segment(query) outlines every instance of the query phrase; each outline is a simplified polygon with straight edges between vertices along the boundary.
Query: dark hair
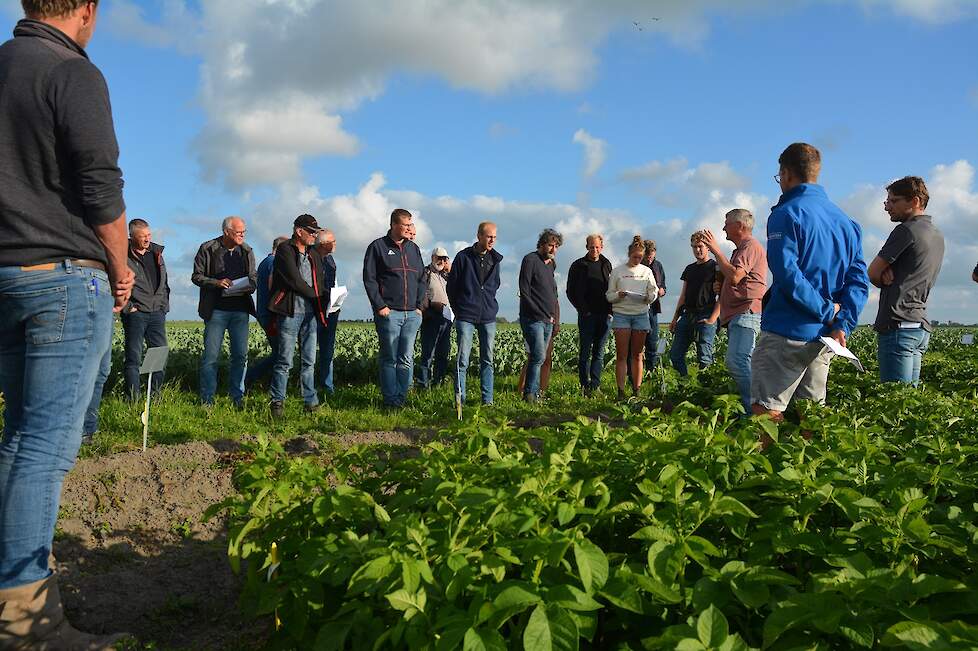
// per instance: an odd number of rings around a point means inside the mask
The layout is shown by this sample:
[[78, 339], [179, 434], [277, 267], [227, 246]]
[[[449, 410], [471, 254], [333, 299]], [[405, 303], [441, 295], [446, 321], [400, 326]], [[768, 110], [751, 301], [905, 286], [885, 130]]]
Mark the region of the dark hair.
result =
[[275, 252], [280, 245], [290, 240], [290, 238], [285, 236], [279, 236], [274, 239], [272, 245], [272, 251]]
[[630, 255], [637, 250], [641, 250], [644, 257], [646, 250], [646, 246], [644, 241], [641, 235], [635, 235], [632, 240], [628, 247], [628, 254]]
[[929, 194], [925, 182], [921, 177], [913, 176], [906, 176], [889, 184], [885, 189], [893, 194], [910, 200], [915, 197], [919, 199], [922, 210], [927, 207], [929, 200]]
[[815, 182], [820, 172], [821, 164], [821, 158], [818, 149], [808, 143], [793, 143], [784, 150], [778, 160], [780, 167], [790, 172], [802, 182]]
[[97, 5], [99, 0], [21, 0], [22, 7], [26, 16], [33, 18], [46, 18], [67, 16], [90, 1]]
[[646, 253], [647, 254], [652, 251], [656, 251], [656, 245], [655, 241], [647, 238], [644, 242]]
[[537, 248], [552, 241], [556, 242], [557, 247], [562, 246], [563, 242], [562, 234], [551, 228], [546, 228], [541, 233], [538, 239]]
[[406, 218], [411, 218], [412, 214], [408, 211], [402, 208], [398, 208], [392, 211], [390, 219], [390, 224], [392, 225], [400, 223]]

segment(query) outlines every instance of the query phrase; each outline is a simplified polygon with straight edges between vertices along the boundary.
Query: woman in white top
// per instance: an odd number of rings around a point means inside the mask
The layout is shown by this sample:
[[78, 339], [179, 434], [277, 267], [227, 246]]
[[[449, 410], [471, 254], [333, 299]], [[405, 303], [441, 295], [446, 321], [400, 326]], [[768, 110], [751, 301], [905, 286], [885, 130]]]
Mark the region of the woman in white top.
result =
[[626, 263], [614, 268], [611, 273], [606, 298], [612, 305], [613, 316], [612, 323], [616, 346], [616, 377], [619, 401], [625, 398], [625, 385], [629, 356], [631, 368], [634, 396], [639, 395], [643, 372], [642, 360], [646, 335], [650, 329], [649, 307], [658, 295], [658, 289], [651, 269], [641, 263], [646, 249], [641, 235], [635, 235], [628, 249], [628, 259]]

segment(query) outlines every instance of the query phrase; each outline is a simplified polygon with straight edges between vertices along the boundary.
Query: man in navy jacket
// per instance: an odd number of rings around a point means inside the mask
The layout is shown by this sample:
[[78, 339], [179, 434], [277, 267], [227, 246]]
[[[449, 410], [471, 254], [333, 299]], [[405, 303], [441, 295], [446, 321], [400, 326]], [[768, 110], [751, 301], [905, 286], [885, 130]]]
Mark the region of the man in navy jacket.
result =
[[783, 192], [767, 221], [768, 263], [773, 280], [763, 312], [760, 335], [753, 355], [751, 392], [752, 410], [755, 414], [767, 414], [780, 421], [791, 397], [824, 402], [830, 361], [833, 354], [819, 338], [826, 335], [844, 346], [847, 337], [857, 325], [859, 316], [867, 300], [869, 280], [862, 254], [861, 227], [829, 200], [823, 188], [817, 182], [821, 164], [819, 151], [807, 143], [793, 143], [779, 157], [780, 170], [776, 178]]
[[374, 314], [374, 321], [380, 342], [380, 386], [385, 407], [402, 408], [413, 377], [414, 343], [421, 321], [421, 307], [427, 285], [420, 280], [424, 266], [420, 248], [406, 236], [412, 231], [412, 216], [409, 211], [398, 208], [391, 213], [390, 229], [386, 235], [373, 241], [366, 250], [363, 268], [363, 283]]
[[496, 293], [500, 285], [500, 267], [503, 256], [494, 250], [497, 234], [496, 223], [486, 221], [479, 224], [477, 231], [477, 243], [458, 252], [454, 260], [447, 281], [447, 292], [451, 306], [455, 314], [458, 349], [456, 376], [456, 393], [464, 403], [466, 392], [466, 376], [474, 331], [478, 331], [479, 345], [481, 400], [484, 405], [493, 404], [494, 378], [493, 349], [498, 309]]

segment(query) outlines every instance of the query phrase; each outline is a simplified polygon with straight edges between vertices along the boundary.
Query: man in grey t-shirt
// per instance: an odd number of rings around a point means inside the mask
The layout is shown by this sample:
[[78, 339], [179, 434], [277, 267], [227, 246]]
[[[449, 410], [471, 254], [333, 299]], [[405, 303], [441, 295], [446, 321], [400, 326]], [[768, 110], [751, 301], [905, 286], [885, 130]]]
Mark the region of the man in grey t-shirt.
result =
[[888, 185], [884, 208], [892, 221], [898, 223], [869, 268], [870, 281], [881, 290], [878, 313], [874, 326], [878, 334], [878, 355], [881, 381], [918, 384], [922, 356], [927, 348], [932, 327], [927, 317], [926, 306], [930, 291], [936, 281], [943, 259], [945, 246], [943, 234], [933, 225], [932, 218], [924, 213], [930, 197], [924, 182], [920, 177], [907, 176]]

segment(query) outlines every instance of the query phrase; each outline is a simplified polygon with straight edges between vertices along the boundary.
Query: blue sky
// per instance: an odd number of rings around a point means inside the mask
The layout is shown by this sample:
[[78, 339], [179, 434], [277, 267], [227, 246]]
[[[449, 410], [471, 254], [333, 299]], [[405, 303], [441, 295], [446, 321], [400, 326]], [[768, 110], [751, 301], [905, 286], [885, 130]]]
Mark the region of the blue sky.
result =
[[[420, 223], [418, 242], [426, 253], [439, 244], [455, 251], [473, 240], [476, 223], [489, 218], [499, 223], [499, 248], [506, 258], [500, 301], [504, 317], [516, 317], [515, 277], [519, 262], [543, 227], [557, 227], [567, 238], [557, 257], [560, 272], [583, 253], [586, 232], [605, 232], [608, 256], [619, 261], [634, 232], [655, 239], [669, 279], [668, 312], [679, 292], [678, 275], [689, 261], [688, 234], [701, 226], [721, 227], [723, 213], [736, 206], [753, 209], [762, 241], [766, 214], [778, 197], [776, 157], [788, 143], [802, 139], [821, 147], [826, 191], [864, 227], [866, 259], [874, 257], [891, 226], [881, 208], [887, 182], [906, 174], [923, 175], [932, 191], [931, 211], [948, 238], [948, 256], [931, 303], [932, 318], [976, 322], [978, 287], [969, 278], [978, 256], [978, 68], [978, 0], [832, 0], [799, 2], [692, 0], [688, 2], [550, 0], [449, 1], [377, 0], [349, 3], [308, 0], [211, 0], [207, 2], [101, 0], [99, 27], [88, 53], [108, 78], [121, 150], [129, 215], [149, 220], [171, 266], [174, 318], [194, 318], [197, 290], [189, 284], [190, 262], [199, 242], [217, 235], [222, 217], [237, 213], [248, 221], [248, 241], [260, 252], [302, 212], [310, 212], [338, 233], [340, 274], [353, 291], [345, 317], [367, 316], [358, 273], [366, 243], [382, 234], [392, 207], [412, 209]], [[20, 3], [5, 0], [6, 20], [12, 28]], [[875, 318], [874, 300], [861, 316], [864, 323]]]

